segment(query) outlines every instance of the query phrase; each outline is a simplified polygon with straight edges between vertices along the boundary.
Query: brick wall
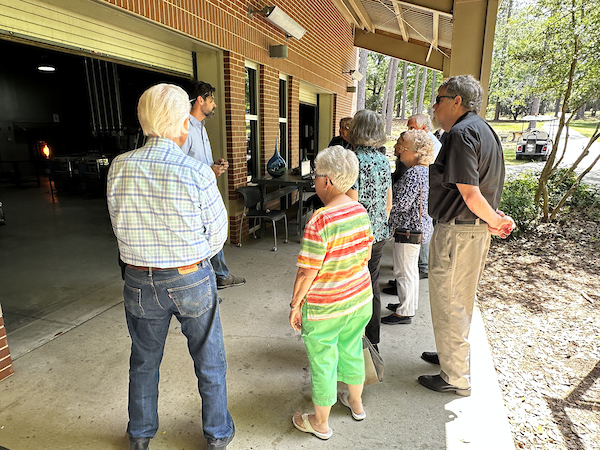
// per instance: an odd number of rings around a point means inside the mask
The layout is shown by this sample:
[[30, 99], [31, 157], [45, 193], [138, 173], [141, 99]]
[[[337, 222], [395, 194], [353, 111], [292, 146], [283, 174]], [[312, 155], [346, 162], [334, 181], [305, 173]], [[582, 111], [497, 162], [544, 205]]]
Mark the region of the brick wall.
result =
[[1, 306], [0, 307], [0, 380], [2, 380], [14, 373], [12, 366], [12, 361], [7, 341], [6, 332], [4, 324]]
[[[248, 13], [248, 5], [258, 10], [265, 6], [265, 2], [254, 0], [101, 0], [107, 3], [164, 26], [181, 32], [223, 51], [227, 153], [229, 163], [228, 180], [230, 227], [230, 242], [238, 243], [240, 226], [244, 226], [242, 240], [248, 235], [247, 224], [241, 224], [241, 204], [234, 189], [247, 183], [246, 156], [245, 102], [245, 61], [249, 60], [259, 64], [259, 91], [260, 103], [259, 116], [261, 159], [262, 170], [273, 153], [275, 140], [278, 136], [278, 82], [280, 73], [288, 75], [288, 119], [290, 162], [292, 167], [297, 165], [299, 160], [299, 94], [300, 80], [309, 83], [335, 94], [334, 118], [330, 125], [336, 135], [338, 119], [351, 114], [353, 95], [346, 92], [346, 86], [353, 83], [346, 72], [356, 67], [356, 51], [353, 45], [353, 30], [330, 0], [276, 0], [268, 4], [280, 8], [308, 31], [302, 39], [286, 38], [283, 31], [272, 24], [261, 14], [255, 14], [251, 20]], [[288, 59], [273, 59], [268, 56], [269, 45], [288, 45]]]
[[[228, 176], [228, 184], [229, 198], [232, 202], [241, 196], [234, 190], [247, 184], [246, 137], [245, 106], [245, 67], [243, 55], [227, 51], [224, 54], [224, 72], [226, 129], [227, 143], [227, 159], [229, 163]], [[236, 244], [239, 240], [239, 229], [242, 214], [231, 207], [229, 212], [230, 234], [230, 241]], [[248, 234], [246, 225], [245, 236]]]
[[[245, 58], [321, 87], [345, 99], [338, 102], [341, 108], [347, 108], [343, 115], [351, 113], [352, 95], [346, 92], [346, 86], [351, 83], [349, 76], [341, 72], [356, 68], [356, 54], [353, 44], [353, 30], [330, 0], [278, 0], [268, 3], [279, 7], [308, 31], [300, 41], [294, 38], [286, 39], [283, 31], [272, 24], [261, 14], [255, 14], [251, 20], [248, 14], [248, 5], [258, 9], [264, 6], [263, 1], [219, 0], [102, 0], [107, 3], [186, 34], [218, 48], [236, 53]], [[287, 44], [288, 48], [288, 59], [273, 59], [268, 56], [269, 45]]]

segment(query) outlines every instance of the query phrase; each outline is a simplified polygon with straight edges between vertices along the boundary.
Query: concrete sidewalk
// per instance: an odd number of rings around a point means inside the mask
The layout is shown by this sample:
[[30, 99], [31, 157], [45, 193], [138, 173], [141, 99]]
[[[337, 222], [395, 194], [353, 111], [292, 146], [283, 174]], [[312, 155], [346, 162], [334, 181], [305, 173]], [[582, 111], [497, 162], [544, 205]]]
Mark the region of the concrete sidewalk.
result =
[[[312, 411], [310, 380], [307, 357], [299, 333], [293, 331], [288, 322], [289, 304], [296, 272], [295, 261], [300, 246], [294, 236], [275, 253], [266, 232], [265, 238], [248, 242], [241, 248], [225, 246], [226, 259], [232, 272], [249, 280], [245, 286], [218, 291], [222, 298], [221, 311], [229, 368], [228, 375], [229, 407], [236, 425], [236, 437], [228, 448], [232, 450], [293, 449], [513, 449], [514, 445], [480, 315], [476, 312], [471, 333], [473, 394], [467, 398], [430, 391], [417, 384], [418, 375], [436, 373], [436, 368], [420, 359], [421, 352], [435, 350], [429, 308], [427, 280], [422, 280], [419, 310], [411, 325], [382, 326], [381, 352], [386, 364], [385, 383], [365, 387], [364, 400], [367, 420], [355, 423], [346, 407], [333, 406], [330, 421], [334, 436], [327, 442], [295, 430], [290, 421], [294, 411]], [[14, 361], [14, 375], [0, 383], [0, 445], [11, 450], [126, 449], [127, 399], [129, 341], [121, 299], [122, 284], [111, 282], [103, 290], [81, 298], [82, 306], [89, 299], [98, 314], [90, 318], [88, 313], [62, 321], [70, 324], [67, 328], [46, 331], [61, 335], [27, 353], [26, 333], [22, 333], [18, 343], [22, 355]], [[206, 445], [201, 429], [200, 402], [190, 357], [178, 323], [175, 319], [171, 325], [161, 372], [159, 413], [161, 427], [150, 445], [150, 449], [205, 449]], [[385, 247], [380, 280], [382, 284], [392, 277], [391, 245]], [[53, 313], [58, 324], [60, 318], [76, 312], [72, 306]], [[394, 301], [394, 297], [382, 294], [382, 305]], [[105, 299], [99, 306], [99, 295]]]

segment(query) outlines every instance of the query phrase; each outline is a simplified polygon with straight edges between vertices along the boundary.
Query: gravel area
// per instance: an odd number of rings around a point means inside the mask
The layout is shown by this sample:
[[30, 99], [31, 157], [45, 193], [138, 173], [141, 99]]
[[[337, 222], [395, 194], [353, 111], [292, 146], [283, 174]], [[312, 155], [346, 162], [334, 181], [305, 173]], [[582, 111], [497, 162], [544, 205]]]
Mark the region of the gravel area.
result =
[[563, 223], [542, 224], [529, 235], [505, 241], [493, 240], [479, 291], [479, 300], [517, 449], [600, 449], [600, 259], [600, 223], [573, 218]]

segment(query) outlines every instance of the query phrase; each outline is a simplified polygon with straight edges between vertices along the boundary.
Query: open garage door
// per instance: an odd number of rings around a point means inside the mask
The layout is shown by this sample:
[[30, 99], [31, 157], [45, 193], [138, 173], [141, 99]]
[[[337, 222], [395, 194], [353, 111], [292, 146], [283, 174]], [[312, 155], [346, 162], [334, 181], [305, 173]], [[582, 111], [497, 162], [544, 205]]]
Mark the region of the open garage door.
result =
[[28, 41], [60, 48], [76, 53], [103, 59], [109, 59], [189, 76], [193, 75], [193, 61], [192, 52], [170, 44], [163, 39], [157, 39], [158, 28], [149, 23], [137, 20], [134, 27], [130, 26], [132, 19], [127, 22], [123, 21], [123, 14], [118, 16], [112, 8], [89, 1], [67, 0], [61, 3], [65, 6], [69, 6], [68, 10], [59, 6], [60, 2], [45, 2], [37, 0], [0, 0], [0, 38], [22, 41]]

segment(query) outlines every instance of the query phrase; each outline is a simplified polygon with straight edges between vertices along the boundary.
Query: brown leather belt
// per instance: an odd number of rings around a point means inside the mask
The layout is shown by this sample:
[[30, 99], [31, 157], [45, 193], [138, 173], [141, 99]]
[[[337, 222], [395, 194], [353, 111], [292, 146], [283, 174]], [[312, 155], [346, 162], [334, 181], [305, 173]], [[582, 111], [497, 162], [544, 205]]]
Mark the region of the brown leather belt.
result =
[[202, 260], [198, 262], [187, 266], [186, 266], [170, 268], [163, 268], [149, 267], [137, 266], [129, 264], [127, 264], [127, 266], [133, 269], [141, 271], [152, 271], [175, 270], [189, 270], [194, 268], [202, 264], [202, 263], [207, 260]]

